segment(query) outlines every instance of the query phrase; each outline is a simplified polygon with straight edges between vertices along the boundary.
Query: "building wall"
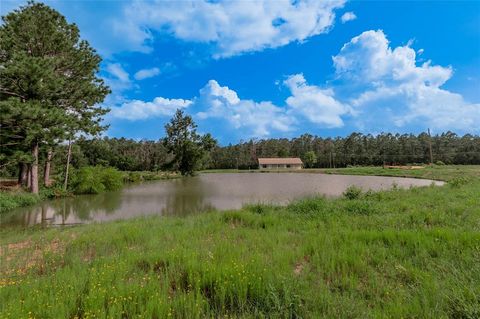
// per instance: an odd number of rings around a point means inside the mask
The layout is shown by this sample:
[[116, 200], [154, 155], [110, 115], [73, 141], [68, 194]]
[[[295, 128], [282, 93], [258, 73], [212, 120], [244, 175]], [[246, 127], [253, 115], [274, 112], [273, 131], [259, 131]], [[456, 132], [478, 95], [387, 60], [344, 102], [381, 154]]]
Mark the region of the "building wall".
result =
[[301, 169], [302, 167], [302, 165], [298, 164], [267, 164], [265, 165], [260, 165], [260, 169]]

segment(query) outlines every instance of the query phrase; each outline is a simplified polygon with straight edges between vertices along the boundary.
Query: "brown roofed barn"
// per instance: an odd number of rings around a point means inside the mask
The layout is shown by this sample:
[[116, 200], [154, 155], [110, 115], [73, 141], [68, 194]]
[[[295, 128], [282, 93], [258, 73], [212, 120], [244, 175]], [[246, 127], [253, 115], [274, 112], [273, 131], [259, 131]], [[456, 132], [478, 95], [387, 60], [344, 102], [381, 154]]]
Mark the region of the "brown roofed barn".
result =
[[259, 166], [260, 169], [301, 169], [303, 164], [300, 158], [258, 158]]

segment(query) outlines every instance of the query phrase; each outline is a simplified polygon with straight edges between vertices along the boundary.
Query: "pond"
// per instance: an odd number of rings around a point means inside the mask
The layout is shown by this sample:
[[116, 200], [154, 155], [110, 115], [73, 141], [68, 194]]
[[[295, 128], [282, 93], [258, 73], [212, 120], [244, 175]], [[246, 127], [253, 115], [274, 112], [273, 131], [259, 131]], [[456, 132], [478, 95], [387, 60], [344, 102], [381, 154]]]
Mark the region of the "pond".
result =
[[211, 173], [189, 178], [175, 179], [128, 185], [118, 192], [112, 192], [96, 195], [85, 195], [42, 202], [37, 205], [16, 209], [1, 217], [1, 227], [16, 225], [21, 226], [29, 226], [37, 224], [50, 225], [68, 225], [130, 218], [151, 215], [183, 216], [215, 209], [219, 210], [238, 209], [249, 203], [261, 203], [284, 204], [296, 199], [320, 195], [330, 197], [340, 196], [348, 186], [355, 185], [365, 190], [379, 190], [388, 189], [395, 185], [399, 187], [426, 186], [431, 184], [442, 185], [442, 182], [427, 180], [407, 178], [366, 176], [330, 175], [306, 173]]

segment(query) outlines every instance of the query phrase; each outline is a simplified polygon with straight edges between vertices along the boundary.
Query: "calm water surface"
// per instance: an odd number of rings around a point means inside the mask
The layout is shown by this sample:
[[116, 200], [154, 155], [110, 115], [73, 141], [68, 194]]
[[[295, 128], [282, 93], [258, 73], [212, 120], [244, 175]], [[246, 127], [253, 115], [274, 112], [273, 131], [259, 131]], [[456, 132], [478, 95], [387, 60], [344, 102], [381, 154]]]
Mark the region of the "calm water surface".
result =
[[[47, 201], [34, 206], [17, 209], [1, 217], [1, 228], [15, 225], [28, 226], [37, 224], [50, 225], [66, 225], [123, 219], [148, 215], [170, 215], [181, 216], [213, 209], [221, 210], [238, 209], [248, 203], [263, 203], [286, 204], [295, 199], [318, 195], [331, 197], [338, 196], [350, 185], [356, 185], [365, 190], [378, 190], [391, 188], [394, 183], [399, 187], [422, 186], [429, 186], [433, 181], [408, 178], [364, 176], [329, 175], [305, 173], [216, 173], [214, 174], [205, 174], [190, 178], [158, 181], [127, 186], [120, 191], [96, 195], [87, 195], [70, 198]], [[437, 185], [442, 185], [442, 182], [433, 182]]]

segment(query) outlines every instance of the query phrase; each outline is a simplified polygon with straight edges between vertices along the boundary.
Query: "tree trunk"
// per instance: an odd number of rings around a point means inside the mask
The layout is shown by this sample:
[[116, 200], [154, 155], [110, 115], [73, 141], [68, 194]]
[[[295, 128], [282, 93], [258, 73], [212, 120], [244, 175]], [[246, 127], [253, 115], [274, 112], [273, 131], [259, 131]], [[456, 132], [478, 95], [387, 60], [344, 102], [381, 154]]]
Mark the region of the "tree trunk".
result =
[[41, 210], [41, 224], [42, 226], [46, 226], [47, 217], [45, 205], [42, 205]]
[[64, 188], [65, 192], [67, 190], [69, 173], [69, 167], [71, 156], [71, 150], [72, 144], [70, 140], [69, 141], [68, 147], [67, 160], [65, 173]]
[[27, 164], [22, 162], [20, 163], [19, 164], [19, 170], [18, 183], [23, 187], [27, 185], [27, 179], [28, 171]]
[[34, 159], [34, 160], [31, 166], [31, 185], [30, 189], [33, 194], [38, 194], [39, 190], [38, 171], [38, 155], [39, 147], [38, 143], [35, 143], [32, 147], [32, 155]]
[[26, 186], [29, 190], [31, 187], [31, 164], [27, 164], [27, 173]]
[[434, 164], [433, 163], [433, 159], [432, 146], [432, 140], [430, 132], [430, 129], [428, 129], [429, 141], [429, 149], [430, 161], [430, 165]]
[[47, 187], [51, 186], [50, 185], [50, 174], [51, 162], [53, 154], [52, 148], [47, 151], [47, 155], [45, 163], [44, 172], [44, 185]]

